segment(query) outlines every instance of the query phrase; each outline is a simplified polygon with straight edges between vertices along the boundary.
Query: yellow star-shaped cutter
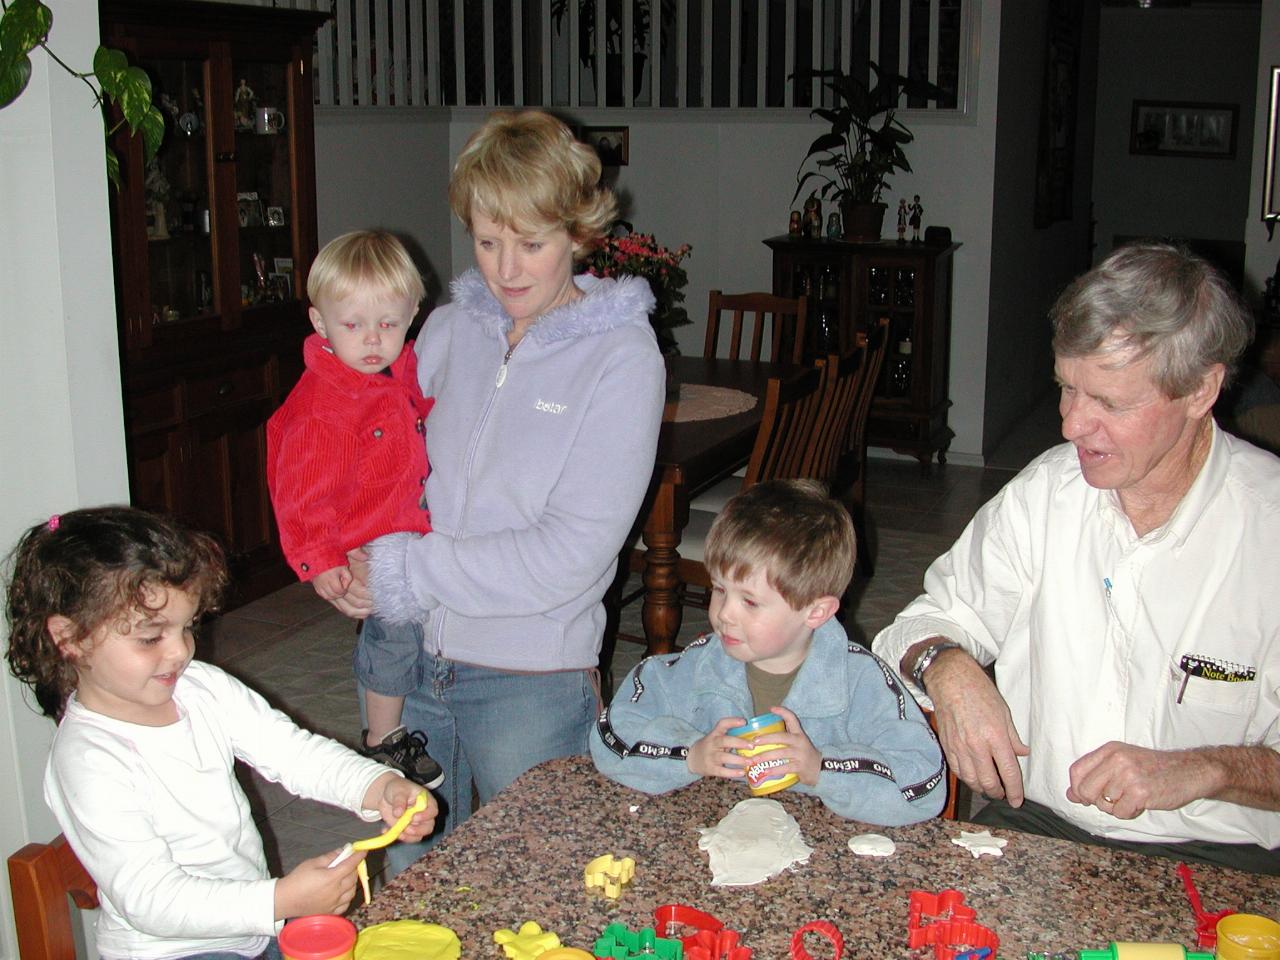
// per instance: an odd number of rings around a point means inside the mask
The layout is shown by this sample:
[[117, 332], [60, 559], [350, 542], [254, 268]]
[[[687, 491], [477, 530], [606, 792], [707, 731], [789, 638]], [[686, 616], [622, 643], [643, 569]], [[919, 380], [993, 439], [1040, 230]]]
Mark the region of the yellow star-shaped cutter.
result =
[[494, 932], [493, 937], [495, 943], [501, 945], [506, 957], [512, 960], [533, 960], [546, 952], [561, 947], [561, 941], [555, 933], [543, 930], [537, 922], [527, 921], [520, 926], [518, 933], [506, 928]]

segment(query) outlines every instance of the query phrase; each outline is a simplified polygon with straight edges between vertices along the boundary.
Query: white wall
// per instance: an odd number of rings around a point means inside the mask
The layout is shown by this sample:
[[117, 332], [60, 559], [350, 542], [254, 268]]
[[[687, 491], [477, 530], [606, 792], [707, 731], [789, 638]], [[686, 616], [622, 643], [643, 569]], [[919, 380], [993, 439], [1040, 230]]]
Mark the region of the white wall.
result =
[[[1220, 5], [1211, 10], [1195, 8], [1169, 10], [1103, 7], [1100, 30], [1097, 142], [1094, 171], [1097, 260], [1111, 250], [1113, 235], [1177, 236], [1239, 241], [1250, 189], [1259, 17], [1258, 7]], [[1239, 124], [1235, 160], [1133, 155], [1129, 151], [1133, 100], [1197, 101], [1239, 104]]]
[[315, 118], [318, 237], [321, 245], [343, 232], [363, 228], [383, 228], [405, 239], [426, 281], [426, 308], [447, 300], [447, 283], [453, 275], [449, 215], [446, 192], [451, 162], [449, 111], [415, 108], [400, 110], [370, 108], [317, 106]]
[[1256, 296], [1264, 289], [1264, 279], [1275, 274], [1280, 253], [1280, 243], [1268, 240], [1266, 229], [1261, 219], [1264, 191], [1264, 161], [1270, 93], [1270, 74], [1272, 66], [1280, 66], [1280, 0], [1262, 0], [1259, 51], [1257, 60], [1255, 94], [1256, 109], [1252, 132], [1254, 147], [1251, 153], [1251, 172], [1249, 197], [1244, 216], [1244, 237], [1246, 244], [1246, 289]]
[[[30, 86], [17, 102], [0, 112], [0, 290], [0, 407], [6, 414], [0, 421], [0, 549], [6, 554], [24, 528], [55, 513], [86, 505], [127, 500], [127, 491], [102, 126], [86, 87], [36, 52]], [[42, 798], [40, 784], [54, 725], [28, 708], [24, 689], [4, 669], [0, 686], [0, 848], [6, 856], [27, 842], [48, 839], [59, 831]], [[69, 64], [88, 68], [98, 41], [97, 0], [63, 0], [50, 36], [53, 49]], [[0, 883], [0, 957], [17, 957], [8, 883]]]

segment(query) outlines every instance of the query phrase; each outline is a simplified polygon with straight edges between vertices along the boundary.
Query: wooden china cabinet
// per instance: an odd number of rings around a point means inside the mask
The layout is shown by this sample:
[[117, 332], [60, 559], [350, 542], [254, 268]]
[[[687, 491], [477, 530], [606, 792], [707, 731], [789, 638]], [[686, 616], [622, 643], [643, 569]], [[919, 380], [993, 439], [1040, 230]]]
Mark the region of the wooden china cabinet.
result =
[[121, 160], [122, 189], [111, 196], [119, 331], [131, 500], [141, 507], [170, 513], [217, 536], [228, 551], [235, 585], [230, 603], [246, 602], [290, 581], [279, 548], [265, 480], [265, 423], [301, 374], [301, 344], [308, 329], [301, 286], [316, 252], [312, 71], [313, 36], [326, 14], [218, 3], [101, 0], [102, 44], [124, 50], [131, 63], [147, 71], [166, 122], [164, 141], [154, 161], [145, 164], [139, 139], [117, 134], [114, 146]]
[[806, 239], [783, 235], [764, 240], [773, 253], [773, 293], [784, 296], [810, 296], [808, 327], [816, 328], [812, 318], [832, 312], [836, 320], [828, 336], [830, 349], [849, 350], [857, 333], [884, 317], [889, 318], [889, 340], [867, 427], [868, 444], [915, 456], [926, 467], [935, 454], [942, 465], [954, 432], [948, 427], [952, 255], [960, 244], [932, 245], [886, 241], [869, 243], [827, 239]]

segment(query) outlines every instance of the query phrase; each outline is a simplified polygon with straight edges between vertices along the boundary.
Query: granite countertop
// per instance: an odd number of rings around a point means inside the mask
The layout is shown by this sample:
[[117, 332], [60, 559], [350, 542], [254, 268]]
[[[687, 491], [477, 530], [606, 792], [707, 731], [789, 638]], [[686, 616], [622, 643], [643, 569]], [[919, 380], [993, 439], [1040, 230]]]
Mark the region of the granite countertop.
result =
[[[463, 958], [502, 957], [492, 932], [531, 920], [559, 935], [564, 944], [588, 950], [608, 923], [623, 922], [632, 930], [653, 925], [654, 907], [681, 902], [709, 913], [739, 932], [758, 960], [786, 960], [792, 933], [804, 922], [829, 919], [843, 932], [847, 958], [932, 956], [906, 947], [907, 902], [910, 890], [959, 889], [984, 925], [1000, 935], [1000, 956], [1020, 959], [1030, 950], [1098, 949], [1113, 941], [1175, 942], [1196, 950], [1194, 921], [1173, 861], [998, 830], [1008, 841], [1002, 858], [976, 858], [950, 841], [964, 825], [940, 820], [901, 828], [870, 827], [829, 813], [816, 798], [786, 791], [774, 795], [799, 822], [804, 840], [815, 849], [807, 863], [753, 887], [712, 887], [707, 855], [698, 849], [699, 828], [715, 825], [748, 792], [739, 784], [709, 778], [669, 795], [650, 797], [604, 779], [585, 756], [547, 762], [524, 775], [353, 916], [357, 926], [406, 917], [448, 926], [461, 937]], [[1280, 913], [1280, 879], [1203, 866], [1192, 867], [1206, 910], [1232, 909], [1275, 917]], [[584, 888], [583, 867], [603, 853], [636, 858], [636, 876], [616, 903]], [[872, 830], [894, 839], [898, 851], [887, 860], [855, 856], [847, 847], [849, 837]], [[815, 960], [832, 956], [826, 944], [816, 938], [808, 947]]]

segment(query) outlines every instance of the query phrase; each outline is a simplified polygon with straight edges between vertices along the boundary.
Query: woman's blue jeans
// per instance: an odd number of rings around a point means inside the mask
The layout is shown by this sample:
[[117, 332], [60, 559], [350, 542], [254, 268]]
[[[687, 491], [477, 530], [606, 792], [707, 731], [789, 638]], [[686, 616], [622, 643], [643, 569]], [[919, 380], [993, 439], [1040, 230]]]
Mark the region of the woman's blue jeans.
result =
[[400, 872], [471, 814], [473, 781], [480, 801], [485, 802], [529, 769], [546, 760], [587, 753], [589, 732], [599, 708], [598, 673], [593, 669], [539, 673], [515, 673], [462, 663], [425, 653], [422, 685], [406, 697], [402, 721], [409, 730], [422, 730], [428, 738], [427, 750], [445, 771], [445, 782], [435, 793], [441, 805], [443, 824], [432, 837], [420, 844], [395, 843], [386, 849], [387, 877]]

